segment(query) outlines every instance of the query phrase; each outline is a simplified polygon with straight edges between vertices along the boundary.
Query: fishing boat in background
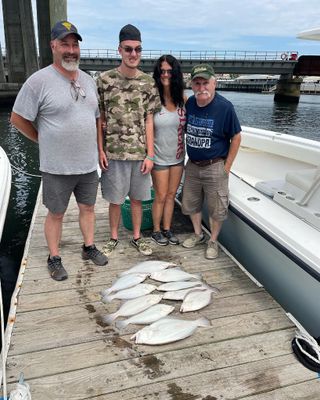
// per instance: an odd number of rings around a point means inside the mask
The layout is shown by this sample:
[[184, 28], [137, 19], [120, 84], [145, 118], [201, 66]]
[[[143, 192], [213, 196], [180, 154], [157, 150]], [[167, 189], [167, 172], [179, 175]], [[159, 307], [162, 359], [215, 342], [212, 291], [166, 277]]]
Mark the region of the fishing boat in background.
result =
[[320, 142], [261, 129], [242, 127], [242, 143], [231, 171], [229, 184], [230, 190], [230, 200], [229, 217], [224, 223], [218, 241], [252, 274], [281, 305], [289, 313], [315, 338], [320, 338], [320, 320], [319, 315], [320, 291]]
[[6, 217], [6, 215], [9, 199], [11, 187], [11, 168], [10, 163], [4, 150], [0, 145], [0, 242], [2, 235], [3, 229]]

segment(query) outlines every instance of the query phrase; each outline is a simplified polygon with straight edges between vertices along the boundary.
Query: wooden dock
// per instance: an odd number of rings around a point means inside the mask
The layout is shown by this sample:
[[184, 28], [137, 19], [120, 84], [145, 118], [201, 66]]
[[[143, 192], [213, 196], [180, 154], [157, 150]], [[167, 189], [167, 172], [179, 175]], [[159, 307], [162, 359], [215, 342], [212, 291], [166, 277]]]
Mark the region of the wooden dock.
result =
[[[283, 310], [265, 290], [255, 285], [223, 251], [218, 259], [209, 261], [204, 258], [204, 244], [192, 250], [180, 246], [154, 246], [154, 253], [150, 258], [174, 261], [188, 272], [201, 272], [203, 279], [221, 290], [208, 307], [196, 313], [187, 313], [184, 318], [196, 319], [200, 315], [210, 319], [212, 326], [208, 328], [200, 328], [189, 338], [172, 344], [157, 346], [135, 345], [130, 337], [139, 327], [130, 325], [121, 333], [114, 325], [106, 326], [102, 321], [102, 316], [116, 310], [119, 305], [117, 299], [107, 306], [100, 301], [100, 290], [109, 286], [120, 272], [147, 258], [140, 255], [127, 243], [132, 233], [121, 227], [121, 242], [105, 267], [94, 266], [91, 262], [83, 261], [80, 256], [81, 238], [77, 220], [78, 213], [76, 203], [72, 200], [66, 214], [61, 251], [64, 264], [69, 274], [69, 280], [56, 282], [50, 278], [46, 267], [47, 249], [43, 232], [43, 222], [46, 211], [38, 201], [30, 234], [30, 240], [23, 264], [25, 268], [17, 302], [17, 311], [14, 319], [7, 361], [8, 391], [12, 390], [22, 372], [31, 388], [32, 400], [64, 400], [93, 399], [106, 400], [159, 399], [188, 400], [200, 399], [207, 400], [238, 399], [262, 400], [320, 399], [320, 384], [317, 374], [303, 367], [292, 354], [291, 343], [295, 329]], [[108, 236], [107, 204], [99, 197], [96, 209], [96, 244], [100, 249]], [[175, 217], [175, 227], [185, 226], [185, 232], [179, 235], [182, 240], [190, 230], [190, 223], [178, 213]], [[174, 314], [179, 314], [178, 305]]]

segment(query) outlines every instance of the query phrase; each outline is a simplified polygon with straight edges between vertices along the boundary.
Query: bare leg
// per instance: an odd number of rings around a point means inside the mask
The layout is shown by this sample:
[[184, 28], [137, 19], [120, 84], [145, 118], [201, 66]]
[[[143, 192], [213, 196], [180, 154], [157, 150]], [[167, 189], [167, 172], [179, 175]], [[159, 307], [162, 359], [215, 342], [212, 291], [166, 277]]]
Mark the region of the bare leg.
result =
[[94, 232], [95, 222], [94, 205], [91, 206], [79, 203], [78, 202], [79, 212], [79, 223], [82, 234], [83, 235], [84, 243], [87, 246], [94, 244]]
[[140, 238], [140, 233], [142, 218], [142, 202], [139, 200], [135, 200], [130, 198], [131, 206], [132, 221], [133, 229], [133, 238], [136, 239]]
[[169, 172], [170, 173], [169, 178], [169, 184], [163, 212], [163, 226], [164, 230], [170, 230], [174, 208], [176, 192], [180, 183], [183, 170], [183, 166], [173, 166], [175, 167], [170, 167]]
[[59, 246], [61, 238], [62, 232], [62, 225], [64, 214], [58, 213], [60, 214], [54, 214], [49, 211], [46, 218], [44, 228], [46, 240], [48, 245], [49, 251], [51, 257], [59, 255]]
[[118, 232], [120, 223], [121, 211], [121, 206], [117, 204], [110, 203], [109, 206], [109, 210], [110, 230], [110, 234], [111, 238], [116, 239], [118, 239]]
[[197, 213], [190, 215], [190, 218], [192, 222], [195, 234], [200, 235], [202, 231], [202, 225], [201, 227], [202, 217], [202, 213], [200, 212], [198, 213]]
[[152, 171], [152, 175], [153, 185], [155, 192], [155, 197], [153, 203], [152, 209], [153, 227], [154, 232], [160, 231], [160, 225], [163, 214], [166, 198], [168, 190], [169, 174], [169, 169], [165, 170], [157, 171]]
[[216, 241], [220, 232], [222, 225], [222, 223], [223, 222], [214, 220], [210, 217], [209, 220], [210, 220], [211, 236], [210, 240], [212, 241]]

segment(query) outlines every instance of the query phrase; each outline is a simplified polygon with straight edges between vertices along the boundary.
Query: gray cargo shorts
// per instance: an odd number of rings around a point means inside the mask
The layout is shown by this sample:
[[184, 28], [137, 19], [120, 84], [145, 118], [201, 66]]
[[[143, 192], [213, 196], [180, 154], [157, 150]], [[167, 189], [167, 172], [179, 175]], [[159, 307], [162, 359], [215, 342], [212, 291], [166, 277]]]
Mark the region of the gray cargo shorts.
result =
[[209, 216], [214, 220], [219, 221], [224, 221], [227, 217], [229, 201], [229, 194], [228, 185], [229, 179], [224, 167], [224, 161], [222, 160], [216, 163], [203, 167], [198, 166], [194, 164], [189, 160], [187, 163], [185, 171], [185, 179], [183, 188], [182, 207], [182, 212], [187, 215], [192, 215], [202, 211], [203, 203], [205, 198], [207, 203]]
[[90, 173], [77, 175], [59, 175], [42, 172], [42, 179], [43, 191], [42, 195], [43, 199], [43, 203], [51, 213], [56, 214], [64, 213], [66, 211], [72, 193], [74, 193], [77, 203], [88, 205], [90, 206], [95, 204], [99, 180], [97, 170]]
[[151, 199], [151, 179], [150, 174], [142, 174], [141, 169], [143, 161], [113, 160], [109, 160], [108, 168], [106, 171], [102, 171], [101, 178], [101, 183], [102, 197], [110, 203], [119, 205], [123, 204], [127, 195], [132, 199], [143, 201]]

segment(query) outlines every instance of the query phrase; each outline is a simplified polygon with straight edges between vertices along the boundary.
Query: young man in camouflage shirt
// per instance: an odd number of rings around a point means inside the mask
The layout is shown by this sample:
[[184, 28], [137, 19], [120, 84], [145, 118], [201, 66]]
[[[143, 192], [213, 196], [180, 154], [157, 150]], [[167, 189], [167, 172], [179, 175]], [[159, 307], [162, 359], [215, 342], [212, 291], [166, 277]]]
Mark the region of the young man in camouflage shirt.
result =
[[101, 180], [102, 196], [109, 202], [110, 238], [103, 250], [109, 255], [118, 244], [118, 231], [121, 214], [121, 204], [125, 202], [125, 197], [129, 195], [131, 204], [133, 231], [133, 237], [130, 243], [146, 256], [152, 254], [152, 249], [141, 237], [142, 201], [150, 199], [150, 172], [153, 166], [154, 151], [153, 128], [153, 114], [161, 109], [160, 99], [152, 78], [138, 69], [142, 52], [140, 31], [132, 25], [126, 25], [120, 30], [118, 51], [123, 59], [119, 67], [102, 73], [97, 81], [100, 100], [101, 115], [104, 120], [106, 128], [105, 133], [100, 128], [98, 137], [99, 159], [102, 172]]

